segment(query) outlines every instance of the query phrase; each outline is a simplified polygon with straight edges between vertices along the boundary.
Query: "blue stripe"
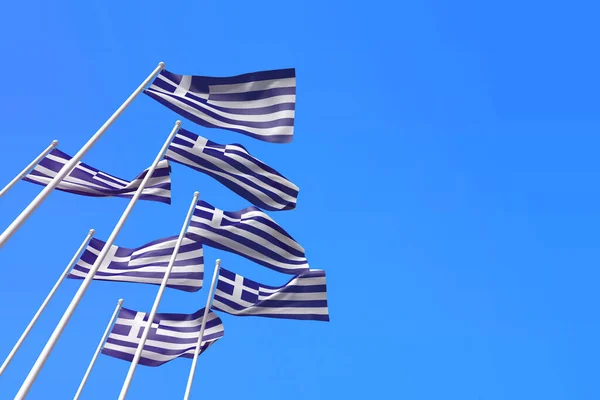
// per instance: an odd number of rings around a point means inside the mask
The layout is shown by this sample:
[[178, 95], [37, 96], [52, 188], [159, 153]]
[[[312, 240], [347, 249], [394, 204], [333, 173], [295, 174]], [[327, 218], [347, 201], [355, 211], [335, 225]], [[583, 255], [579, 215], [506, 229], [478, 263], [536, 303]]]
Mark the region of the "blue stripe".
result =
[[240, 115], [266, 115], [275, 113], [281, 111], [295, 110], [295, 102], [283, 102], [264, 107], [242, 108], [237, 108], [227, 107], [210, 103], [215, 95], [211, 95], [210, 100], [197, 96], [191, 92], [187, 92], [184, 96], [192, 100], [208, 105], [213, 108], [223, 112]]
[[[326, 321], [330, 321], [329, 314], [289, 314], [271, 313], [269, 314], [236, 314], [235, 317], [255, 317], [259, 316], [261, 317], [283, 319], [305, 320]], [[227, 311], [219, 307], [218, 304], [213, 304], [211, 308], [214, 310], [221, 311], [227, 313]], [[224, 304], [227, 304], [227, 302], [223, 301]], [[218, 301], [222, 301], [220, 297]]]
[[[294, 68], [290, 68], [286, 69], [282, 69], [262, 71], [247, 73], [229, 77], [192, 76], [192, 83], [198, 86], [205, 85], [224, 85], [241, 84], [260, 81], [269, 80], [293, 78], [296, 76]], [[160, 73], [178, 84], [181, 80], [181, 76], [165, 70]]]
[[215, 101], [225, 102], [229, 101], [233, 102], [248, 101], [260, 100], [278, 96], [291, 95], [296, 95], [296, 87], [283, 87], [281, 88], [274, 88], [262, 90], [237, 93], [211, 94], [209, 96], [208, 102]]

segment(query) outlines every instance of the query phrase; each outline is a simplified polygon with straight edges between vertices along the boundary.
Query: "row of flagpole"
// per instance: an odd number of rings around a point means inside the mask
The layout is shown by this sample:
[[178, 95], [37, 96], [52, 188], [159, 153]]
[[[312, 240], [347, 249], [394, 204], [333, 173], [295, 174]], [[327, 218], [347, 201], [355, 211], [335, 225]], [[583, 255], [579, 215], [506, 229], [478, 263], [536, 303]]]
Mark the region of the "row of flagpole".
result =
[[[181, 121], [176, 121], [175, 125], [160, 150], [149, 169], [145, 170], [145, 175], [137, 178], [140, 182], [138, 187], [132, 186], [128, 196], [136, 189], [128, 204], [106, 242], [98, 249], [99, 253], [87, 271], [86, 275], [47, 342], [20, 388], [14, 399], [24, 399], [27, 395], [66, 326], [90, 284], [96, 277], [98, 270], [102, 275], [105, 261], [110, 262], [109, 252], [115, 247], [114, 243], [135, 205], [142, 195], [146, 187], [156, 189], [155, 183], [148, 183], [158, 168], [159, 175], [162, 167], [158, 166], [162, 159], [175, 160], [172, 155], [167, 154], [167, 151], [172, 151], [170, 147], [176, 135], [175, 144], [181, 146], [181, 137], [194, 143], [194, 148], [199, 144], [210, 142], [213, 150], [221, 146], [182, 129], [179, 135]], [[155, 69], [115, 112], [81, 148], [72, 158], [66, 158], [62, 168], [54, 171], [54, 176], [46, 175], [48, 180], [43, 183], [45, 187], [0, 236], [0, 250], [15, 233], [54, 189], [63, 190], [59, 184], [77, 168], [79, 168], [80, 161], [87, 152], [131, 103], [145, 88], [159, 73], [164, 80], [163, 71], [165, 64], [161, 62]], [[136, 345], [129, 348], [136, 348], [119, 396], [119, 400], [125, 400], [138, 364], [147, 362], [146, 355], [142, 358], [146, 341], [149, 339], [155, 318], [161, 318], [157, 312], [166, 287], [171, 285], [169, 280], [177, 259], [180, 250], [189, 228], [196, 209], [200, 210], [204, 213], [212, 208], [214, 215], [223, 215], [223, 210], [216, 209], [204, 201], [199, 201], [199, 192], [195, 192], [189, 209], [163, 275], [150, 313], [144, 316], [145, 321], [138, 325], [143, 330], [141, 337]], [[233, 273], [235, 279], [231, 277], [232, 272], [225, 269], [221, 271], [220, 260], [216, 259], [214, 271], [202, 318], [199, 325], [199, 335], [195, 346], [189, 375], [184, 396], [185, 400], [189, 399], [193, 382], [198, 357], [202, 351], [205, 329], [209, 329], [207, 339], [207, 347], [220, 337], [215, 334], [214, 324], [207, 326], [209, 313], [215, 317], [221, 328], [220, 335], [222, 336], [222, 325], [220, 319], [210, 311], [212, 308], [236, 315], [244, 314], [227, 311], [222, 306], [223, 298], [218, 296], [223, 296], [220, 273], [227, 279], [234, 279], [236, 286], [240, 281], [243, 287], [247, 279]], [[309, 279], [305, 281], [310, 283], [298, 283], [299, 286], [306, 285], [314, 285], [316, 294], [302, 293], [307, 295], [299, 300], [288, 300], [285, 292], [280, 303], [299, 301], [294, 307], [298, 307], [294, 312], [286, 311], [281, 315], [276, 312], [268, 310], [251, 315], [264, 316], [271, 316], [281, 318], [329, 320], [326, 302], [324, 272], [318, 278], [314, 278], [318, 275], [295, 275], [295, 278], [286, 285], [290, 284], [297, 279]], [[289, 182], [281, 175], [250, 155], [244, 148], [238, 145], [230, 145], [238, 147], [228, 149], [233, 154], [238, 151], [237, 156], [249, 156], [250, 167], [242, 165], [242, 168], [257, 168], [258, 174], [263, 173], [276, 183], [270, 186], [267, 183], [266, 193], [274, 193], [268, 191], [275, 188], [281, 191], [281, 198], [280, 203], [270, 203], [257, 197], [256, 192], [246, 192], [242, 193], [231, 188], [246, 199], [253, 199], [262, 203], [255, 203], [272, 210], [284, 210], [294, 208], [298, 191], [297, 187]], [[260, 260], [247, 254], [245, 256], [267, 267], [286, 273], [297, 273], [301, 271], [308, 271], [314, 273], [309, 268], [304, 255], [304, 250], [285, 231], [267, 227], [268, 235], [280, 235], [283, 240], [280, 251], [290, 255], [282, 262], [266, 259]], [[82, 252], [92, 245], [90, 241], [96, 243], [97, 239], [91, 239], [95, 232], [92, 228], [72, 259], [65, 269], [31, 321], [0, 368], [0, 375], [3, 373], [35, 324], [60, 285], [68, 275], [69, 279], [74, 276], [68, 272], [73, 270], [74, 266], [78, 259], [82, 258]], [[121, 312], [125, 311], [124, 318], [128, 318], [126, 313], [132, 310], [122, 309], [123, 299], [120, 299], [96, 350], [84, 375], [76, 394], [75, 399], [80, 397], [94, 365], [100, 353], [110, 354], [105, 351], [113, 351], [110, 347], [102, 351], [112, 338], [111, 328], [119, 323]], [[57, 157], [55, 151], [58, 141], [54, 141], [0, 192], [0, 197], [9, 190], [21, 179], [28, 180], [32, 169], [37, 168], [38, 163], [52, 152], [52, 157]], [[291, 136], [285, 136], [289, 134], [276, 129], [272, 137], [264, 140], [283, 143], [291, 140]], [[270, 221], [278, 227], [268, 216], [254, 206], [239, 212], [248, 214], [253, 213], [259, 218]], [[281, 70], [270, 72], [283, 73], [288, 80], [293, 75], [293, 107], [295, 107], [295, 72]], [[206, 234], [201, 234], [203, 228], [197, 228], [205, 223], [195, 219], [192, 225], [195, 232], [189, 233], [193, 236], [201, 235], [205, 240]], [[182, 89], [189, 90], [184, 88], [184, 82], [189, 82], [191, 78], [187, 76], [186, 81], [182, 78], [180, 87], [175, 91], [176, 96]], [[324, 303], [324, 305], [303, 305], [302, 301], [310, 302], [314, 301]], [[215, 285], [219, 276], [219, 288], [215, 296]], [[263, 75], [263, 78], [256, 77], [257, 81], [271, 79]], [[251, 130], [247, 130], [246, 134], [256, 137]], [[231, 247], [229, 251], [243, 255]], [[275, 241], [272, 246], [267, 248], [267, 252], [272, 251]], [[202, 168], [191, 165], [193, 169], [202, 170]], [[267, 287], [270, 294], [275, 287]], [[254, 75], [248, 74], [247, 78], [252, 80]], [[242, 185], [245, 191], [252, 187]], [[281, 106], [288, 110], [289, 103]], [[313, 278], [318, 280], [318, 282], [308, 282]], [[156, 89], [154, 94], [149, 94], [152, 98], [157, 94]], [[293, 110], [292, 112], [292, 133], [293, 131]], [[244, 224], [244, 216], [239, 221]], [[198, 290], [202, 286], [202, 276]], [[247, 174], [241, 180], [247, 180]], [[281, 310], [285, 309], [285, 305], [281, 305]], [[252, 285], [257, 283], [248, 280]], [[202, 269], [204, 261], [200, 261]], [[324, 307], [325, 315], [320, 307]], [[189, 120], [189, 115], [179, 113], [186, 116]], [[296, 310], [301, 310], [296, 316]], [[191, 346], [185, 351], [191, 351]], [[192, 354], [186, 352], [186, 357]], [[289, 124], [289, 117], [285, 123]], [[255, 178], [256, 183], [261, 180]], [[183, 254], [188, 250], [181, 250]], [[83, 164], [81, 168], [87, 168]], [[129, 356], [133, 353], [125, 353]], [[171, 73], [164, 71], [167, 75]], [[277, 303], [278, 299], [272, 302]], [[286, 86], [286, 90], [291, 88]], [[200, 243], [197, 239], [192, 239]], [[191, 340], [196, 341], [195, 337]], [[34, 173], [39, 171], [35, 169]], [[213, 297], [215, 302], [213, 306]]]
[[[64, 329], [69, 321], [73, 313], [91, 282], [98, 269], [104, 260], [115, 240], [129, 216], [146, 185], [163, 156], [177, 131], [181, 125], [181, 121], [177, 120], [174, 126], [151, 166], [146, 174], [119, 220], [115, 226], [89, 273], [83, 281], [68, 307], [29, 373], [18, 392], [15, 399], [24, 399], [42, 368]], [[68, 168], [66, 165], [61, 171]]]
[[[15, 399], [22, 399], [26, 396], [63, 331], [101, 264], [105, 258], [145, 187], [180, 126], [181, 122], [177, 121], [143, 180], [113, 230], [103, 249], [100, 253], [89, 273], [80, 286], [55, 329], [18, 392]], [[150, 315], [118, 399], [125, 399], [135, 371], [149, 333], [151, 324], [157, 311], [187, 229], [199, 197], [199, 192], [195, 192], [190, 206], [171, 257], [154, 302]], [[66, 276], [71, 269], [94, 234], [93, 228], [88, 234], [52, 289], [40, 308], [9, 355], [0, 369], [0, 374], [4, 371], [25, 339], [43, 311]], [[184, 398], [188, 399], [190, 394], [198, 356], [200, 352], [206, 320], [212, 297], [220, 263], [221, 260], [217, 260], [205, 311], [204, 318], [201, 324], [200, 334], [194, 355]], [[75, 398], [79, 397], [112, 325], [122, 304], [122, 300], [120, 300], [107, 329], [82, 381]]]
[[[181, 121], [178, 120], [118, 222], [89, 273], [80, 286], [22, 385], [14, 399], [24, 399], [30, 390], [34, 382], [87, 289], [99, 267], [102, 263], [153, 173], [181, 125]], [[0, 236], [0, 249], [33, 213], [61, 181], [74, 169], [77, 164], [121, 114], [166, 65], [162, 61], [156, 68], [84, 145], [10, 225]], [[120, 400], [125, 399], [146, 340], [149, 334], [152, 321], [156, 313], [182, 242], [198, 199], [200, 193], [196, 192], [182, 228], [154, 303], [143, 334], [119, 396]], [[94, 234], [92, 228], [75, 254], [5, 360], [0, 368], [0, 376], [4, 372], [44, 310]], [[214, 274], [197, 345], [185, 392], [185, 399], [189, 398], [198, 357], [200, 352], [207, 314], [209, 310], [220, 261], [217, 260]], [[59, 144], [55, 139], [49, 146], [0, 191], [0, 197], [7, 192]], [[76, 394], [75, 399], [79, 397], [112, 325], [123, 303], [121, 298], [117, 307]]]
[[[151, 322], [153, 321], [178, 253], [200, 193], [195, 192], [186, 218], [157, 295], [143, 335], [140, 341], [121, 391], [119, 399], [124, 399], [127, 393], [150, 330]], [[64, 279], [73, 266], [94, 233], [93, 228], [88, 234], [48, 295], [7, 358], [0, 369], [0, 376], [6, 368], [27, 336]], [[218, 275], [221, 260], [217, 259], [207, 300], [205, 310], [200, 329], [199, 337], [194, 354], [185, 392], [184, 399], [189, 399], [198, 357], [201, 349], [207, 317], [214, 293], [216, 279]], [[76, 400], [80, 397], [89, 376], [110, 331], [123, 304], [123, 299], [119, 299], [118, 303], [86, 371], [74, 398]], [[86, 291], [83, 290], [81, 296]]]

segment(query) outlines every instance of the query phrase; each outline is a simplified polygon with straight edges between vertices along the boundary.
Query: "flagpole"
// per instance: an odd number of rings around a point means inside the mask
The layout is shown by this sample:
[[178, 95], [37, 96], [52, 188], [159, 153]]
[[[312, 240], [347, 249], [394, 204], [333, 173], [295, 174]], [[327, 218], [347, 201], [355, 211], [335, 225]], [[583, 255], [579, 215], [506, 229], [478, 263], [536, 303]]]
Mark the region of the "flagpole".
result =
[[121, 392], [119, 396], [119, 400], [125, 399], [138, 363], [140, 358], [152, 324], [165, 289], [171, 272], [181, 245], [186, 233], [199, 197], [199, 192], [196, 191], [182, 227], [177, 241], [157, 294], [146, 325], [132, 361], [122, 388]]
[[0, 368], [0, 376], [4, 372], [35, 324], [59, 287], [73, 266], [77, 261], [91, 238], [94, 234], [94, 229], [91, 229], [67, 266], [34, 316], [13, 348], [5, 360]]
[[48, 196], [59, 183], [75, 168], [77, 164], [122, 113], [144, 89], [152, 79], [164, 69], [165, 64], [161, 61], [156, 68], [99, 129], [77, 153], [61, 169], [57, 174], [43, 189], [36, 197], [6, 229], [0, 236], [0, 250], [12, 236]]
[[203, 318], [201, 325], [198, 342], [195, 351], [192, 363], [184, 397], [184, 400], [188, 400], [190, 395], [198, 357], [200, 353], [207, 317], [210, 309], [213, 297], [215, 284], [219, 272], [221, 260], [217, 259], [214, 271], [209, 294], [207, 300]]
[[123, 299], [119, 299], [117, 305], [107, 326], [103, 336], [94, 354], [86, 372], [74, 397], [74, 400], [78, 400], [80, 396], [98, 356], [103, 347], [107, 337], [116, 319], [121, 308], [123, 303]]
[[104, 260], [119, 233], [145, 187], [149, 179], [153, 175], [158, 163], [159, 163], [175, 135], [181, 125], [181, 121], [178, 120], [157, 156], [139, 186], [124, 212], [117, 223], [95, 262], [86, 276], [55, 329], [21, 387], [15, 398], [19, 400], [24, 399], [61, 334], [92, 280], [95, 274]]
[[43, 152], [39, 154], [37, 158], [36, 158], [11, 181], [0, 191], [0, 197], [7, 193], [16, 183], [28, 174], [31, 170], [33, 168], [45, 157], [55, 148], [56, 148], [58, 144], [58, 140], [54, 140]]

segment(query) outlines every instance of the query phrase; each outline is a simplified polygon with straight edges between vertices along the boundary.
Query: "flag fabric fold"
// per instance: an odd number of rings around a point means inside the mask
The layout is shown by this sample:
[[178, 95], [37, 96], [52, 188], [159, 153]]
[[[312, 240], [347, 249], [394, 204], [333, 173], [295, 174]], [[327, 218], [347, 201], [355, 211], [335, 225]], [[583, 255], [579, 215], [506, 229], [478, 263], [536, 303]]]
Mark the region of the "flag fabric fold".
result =
[[[99, 280], [138, 283], [160, 285], [179, 236], [175, 236], [156, 240], [134, 249], [125, 248], [113, 245], [93, 278]], [[204, 267], [203, 248], [200, 242], [184, 237], [167, 283], [167, 287], [189, 292], [199, 291], [203, 285]], [[93, 237], [81, 257], [71, 271], [67, 278], [76, 279], [82, 279], [86, 277], [106, 243]]]
[[[119, 197], [132, 198], [148, 171], [148, 168], [132, 181], [127, 181], [103, 172], [80, 161], [73, 170], [56, 186], [57, 190], [90, 197]], [[170, 165], [167, 160], [161, 160], [142, 192], [139, 199], [171, 204], [171, 192]], [[45, 186], [52, 180], [72, 157], [57, 149], [53, 149], [30, 173], [23, 178], [25, 181]]]
[[259, 140], [275, 143], [286, 143], [292, 141], [294, 130], [296, 91], [295, 69], [291, 68], [250, 73], [229, 77], [217, 77], [180, 75], [164, 70], [156, 77], [149, 88], [143, 92], [150, 97], [184, 117], [202, 126], [213, 128], [221, 128], [244, 134]]
[[181, 128], [168, 148], [165, 158], [209, 175], [236, 193], [256, 206], [272, 211], [283, 210], [290, 210], [295, 208], [298, 194], [298, 187], [269, 166], [254, 157], [242, 146], [238, 144], [221, 145]]
[[309, 269], [304, 250], [290, 235], [265, 213], [256, 207], [249, 207], [236, 212], [229, 212], [218, 209], [206, 202], [199, 201], [192, 217], [188, 231], [188, 236], [208, 246], [238, 254], [266, 267], [282, 273], [295, 274]]
[[325, 270], [312, 270], [298, 274], [284, 285], [279, 287], [263, 285], [220, 267], [220, 273], [212, 306], [213, 309], [237, 316], [258, 316], [274, 318], [306, 320], [329, 321]]
[[[155, 367], [179, 357], [193, 358], [199, 337], [202, 320], [205, 308], [191, 314], [156, 313], [152, 323], [138, 364]], [[149, 313], [135, 311], [126, 308], [122, 308], [102, 350], [103, 354], [131, 362], [142, 336], [149, 317]], [[224, 336], [224, 328], [222, 322], [216, 313], [209, 311], [206, 324], [200, 354]]]

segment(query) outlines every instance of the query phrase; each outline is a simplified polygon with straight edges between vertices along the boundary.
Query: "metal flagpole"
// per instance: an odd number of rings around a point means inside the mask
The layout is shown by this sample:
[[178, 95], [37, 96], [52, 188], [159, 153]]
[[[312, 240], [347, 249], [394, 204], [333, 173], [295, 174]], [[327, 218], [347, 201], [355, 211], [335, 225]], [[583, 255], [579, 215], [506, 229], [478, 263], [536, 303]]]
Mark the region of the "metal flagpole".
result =
[[116, 319], [121, 308], [123, 303], [123, 299], [119, 299], [118, 303], [110, 320], [107, 326], [103, 336], [94, 354], [86, 372], [74, 397], [74, 400], [78, 400], [86, 383], [89, 376], [97, 358], [99, 354], [103, 347], [107, 337]]
[[4, 372], [35, 324], [59, 287], [73, 266], [77, 261], [91, 238], [94, 234], [94, 229], [91, 229], [73, 257], [63, 272], [38, 310], [9, 354], [0, 368], [0, 376]]
[[25, 176], [45, 157], [58, 145], [58, 141], [54, 140], [47, 148], [24, 169], [11, 181], [0, 191], [0, 197], [7, 193], [15, 184]]
[[181, 121], [178, 120], [175, 125], [166, 141], [139, 186], [124, 212], [115, 226], [113, 230], [101, 252], [77, 291], [51, 336], [22, 385], [15, 398], [19, 400], [24, 399], [61, 334], [92, 280], [95, 274], [104, 260], [119, 233], [145, 187], [175, 135], [181, 125]]
[[195, 192], [189, 209], [182, 227], [177, 241], [166, 271], [157, 294], [146, 325], [132, 361], [122, 388], [121, 392], [119, 396], [119, 400], [125, 399], [138, 363], [140, 358], [152, 324], [165, 289], [171, 272], [181, 245], [186, 233], [199, 197], [199, 192]]
[[209, 294], [207, 300], [198, 340], [193, 359], [188, 380], [184, 397], [184, 400], [188, 400], [190, 395], [198, 357], [200, 353], [203, 338], [207, 316], [210, 309], [214, 293], [214, 289], [216, 280], [219, 273], [220, 266], [221, 260], [217, 259], [214, 271]]
[[0, 236], [0, 250], [12, 236], [31, 215], [62, 180], [75, 168], [77, 164], [113, 123], [132, 102], [144, 89], [153, 78], [164, 68], [165, 64], [161, 61], [156, 68], [113, 114], [75, 155], [70, 161], [65, 164], [57, 174], [43, 189], [36, 197], [21, 213]]

